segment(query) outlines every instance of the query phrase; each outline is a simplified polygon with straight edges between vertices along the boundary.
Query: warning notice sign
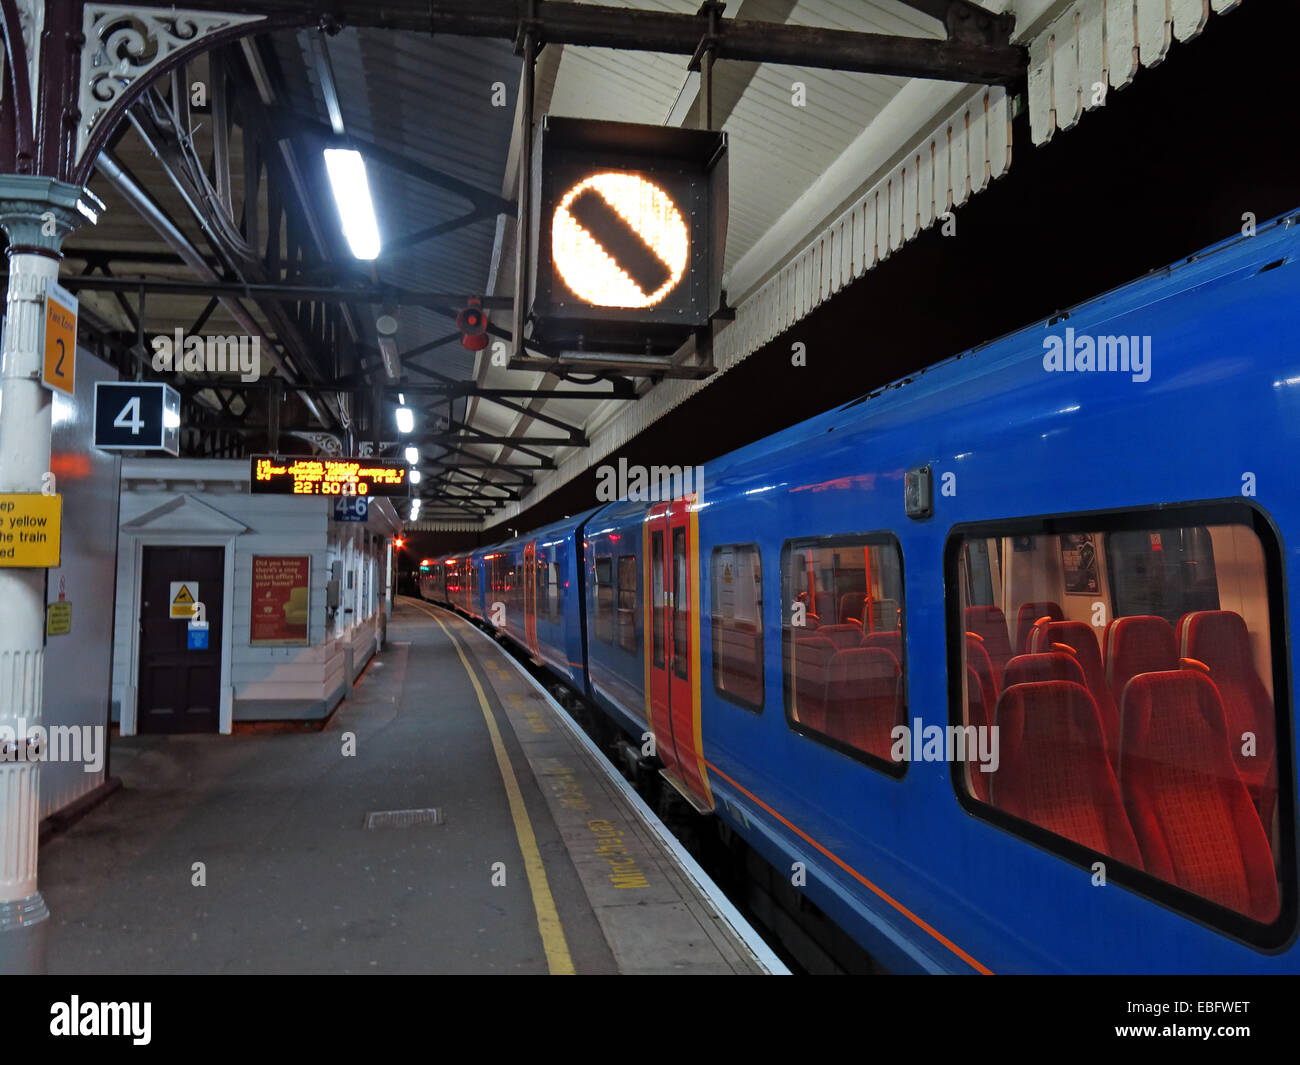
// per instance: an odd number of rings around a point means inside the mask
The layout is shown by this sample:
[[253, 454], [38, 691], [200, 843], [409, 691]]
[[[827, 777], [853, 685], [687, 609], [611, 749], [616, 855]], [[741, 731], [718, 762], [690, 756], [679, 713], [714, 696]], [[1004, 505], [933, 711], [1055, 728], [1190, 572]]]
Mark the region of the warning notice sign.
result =
[[169, 616], [174, 619], [191, 619], [194, 615], [194, 605], [199, 601], [199, 585], [197, 581], [170, 582], [170, 592], [169, 596], [170, 610]]
[[252, 590], [250, 624], [250, 645], [306, 645], [308, 641], [310, 556], [254, 556], [252, 560]]

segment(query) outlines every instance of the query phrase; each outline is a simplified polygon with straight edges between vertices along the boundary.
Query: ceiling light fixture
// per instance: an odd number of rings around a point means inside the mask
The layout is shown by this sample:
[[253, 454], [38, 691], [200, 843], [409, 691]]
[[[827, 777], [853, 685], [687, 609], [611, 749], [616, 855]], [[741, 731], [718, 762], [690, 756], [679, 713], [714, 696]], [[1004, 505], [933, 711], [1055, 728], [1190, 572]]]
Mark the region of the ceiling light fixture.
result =
[[338, 208], [344, 234], [355, 258], [369, 261], [377, 258], [382, 247], [367, 178], [364, 160], [360, 153], [352, 149], [324, 149], [324, 159], [334, 198]]

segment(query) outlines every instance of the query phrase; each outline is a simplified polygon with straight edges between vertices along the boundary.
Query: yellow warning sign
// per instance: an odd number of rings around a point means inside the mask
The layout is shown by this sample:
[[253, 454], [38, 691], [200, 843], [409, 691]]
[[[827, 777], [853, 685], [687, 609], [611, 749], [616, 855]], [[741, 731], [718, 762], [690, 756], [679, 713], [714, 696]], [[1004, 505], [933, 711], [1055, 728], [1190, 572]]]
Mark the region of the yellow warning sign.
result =
[[47, 289], [45, 323], [44, 356], [42, 380], [46, 387], [59, 390], [69, 395], [74, 394], [78, 305], [77, 299], [52, 281]]
[[183, 581], [179, 582], [170, 582], [170, 617], [174, 619], [192, 619], [194, 615], [194, 606], [198, 599], [199, 584], [195, 581]]
[[64, 599], [47, 605], [47, 623], [46, 632], [47, 636], [62, 635], [69, 634], [71, 630], [72, 612], [72, 604]]
[[0, 566], [37, 568], [56, 567], [60, 564], [61, 532], [61, 496], [36, 493], [0, 494]]

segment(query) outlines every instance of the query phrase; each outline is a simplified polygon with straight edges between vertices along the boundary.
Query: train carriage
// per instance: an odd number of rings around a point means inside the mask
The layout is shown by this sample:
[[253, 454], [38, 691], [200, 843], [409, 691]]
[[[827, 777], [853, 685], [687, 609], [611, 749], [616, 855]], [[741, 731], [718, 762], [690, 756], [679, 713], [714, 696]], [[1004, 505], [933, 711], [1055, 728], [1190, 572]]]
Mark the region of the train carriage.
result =
[[706, 465], [702, 489], [672, 500], [610, 503], [580, 524], [588, 695], [636, 740], [651, 732], [663, 773], [697, 809], [714, 812], [888, 969], [931, 972], [1296, 972], [1297, 902], [1293, 607], [1287, 563], [1300, 523], [1288, 466], [1300, 419], [1300, 235], [1289, 217], [787, 430]]

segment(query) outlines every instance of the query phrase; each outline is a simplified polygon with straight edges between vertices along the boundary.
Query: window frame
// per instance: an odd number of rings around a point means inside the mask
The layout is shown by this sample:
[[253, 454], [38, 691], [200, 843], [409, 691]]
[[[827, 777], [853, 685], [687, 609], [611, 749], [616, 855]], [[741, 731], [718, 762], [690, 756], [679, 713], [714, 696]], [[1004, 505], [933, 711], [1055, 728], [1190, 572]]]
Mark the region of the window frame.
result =
[[[760, 544], [754, 541], [715, 544], [710, 552], [708, 574], [710, 593], [710, 651], [712, 662], [711, 674], [715, 695], [757, 716], [764, 714], [766, 699], [766, 625], [763, 613], [764, 598], [762, 553]], [[719, 685], [717, 642], [718, 629], [715, 619], [717, 615], [714, 576], [717, 556], [725, 548], [749, 548], [757, 559], [759, 574], [759, 600], [757, 605], [759, 661], [758, 666], [760, 693], [758, 703], [751, 703], [730, 692], [723, 690]]]
[[1267, 512], [1245, 498], [1181, 502], [964, 522], [950, 526], [943, 547], [944, 605], [949, 725], [963, 725], [964, 674], [961, 657], [965, 630], [958, 579], [962, 543], [967, 539], [1024, 535], [1051, 536], [1082, 532], [1110, 533], [1174, 527], [1240, 525], [1254, 531], [1262, 550], [1269, 613], [1280, 846], [1279, 916], [1267, 927], [1236, 911], [1058, 835], [980, 800], [966, 789], [961, 763], [950, 763], [950, 778], [955, 796], [965, 812], [1019, 840], [1073, 864], [1089, 876], [1097, 859], [1105, 861], [1107, 883], [1118, 885], [1148, 901], [1262, 953], [1280, 953], [1292, 942], [1297, 930], [1296, 827], [1293, 801], [1295, 768], [1291, 758], [1293, 709], [1289, 674], [1287, 604], [1281, 533]]
[[[885, 530], [791, 537], [783, 540], [779, 557], [782, 700], [784, 715], [789, 731], [846, 756], [891, 779], [901, 781], [908, 773], [910, 761], [906, 759], [898, 763], [885, 759], [809, 727], [791, 717], [792, 689], [790, 670], [793, 627], [787, 623], [791, 586], [788, 581], [788, 565], [792, 553], [810, 548], [861, 547], [892, 547], [897, 552], [899, 580], [899, 631], [904, 654], [900, 666], [902, 681], [901, 723], [910, 723], [910, 673], [907, 666], [907, 609], [906, 566], [901, 538], [892, 530]], [[815, 586], [811, 591], [815, 601]]]

